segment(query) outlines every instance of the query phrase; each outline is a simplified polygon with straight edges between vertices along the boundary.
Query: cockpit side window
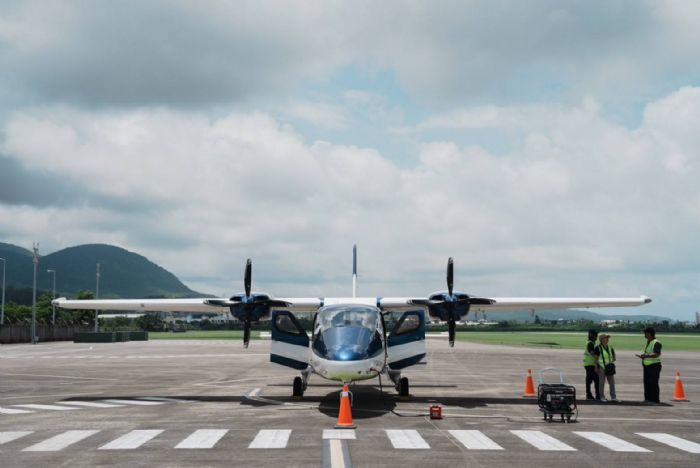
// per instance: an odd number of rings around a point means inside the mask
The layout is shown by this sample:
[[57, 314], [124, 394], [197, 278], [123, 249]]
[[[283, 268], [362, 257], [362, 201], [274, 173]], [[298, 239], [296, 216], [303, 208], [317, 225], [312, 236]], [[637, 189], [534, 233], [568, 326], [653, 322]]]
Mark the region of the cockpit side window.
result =
[[420, 316], [415, 314], [405, 315], [404, 316], [397, 325], [397, 326], [394, 330], [394, 335], [400, 335], [413, 332], [419, 329], [421, 323]]
[[292, 320], [290, 316], [286, 315], [278, 315], [276, 318], [275, 325], [277, 329], [285, 333], [288, 333], [294, 335], [302, 335], [301, 331]]

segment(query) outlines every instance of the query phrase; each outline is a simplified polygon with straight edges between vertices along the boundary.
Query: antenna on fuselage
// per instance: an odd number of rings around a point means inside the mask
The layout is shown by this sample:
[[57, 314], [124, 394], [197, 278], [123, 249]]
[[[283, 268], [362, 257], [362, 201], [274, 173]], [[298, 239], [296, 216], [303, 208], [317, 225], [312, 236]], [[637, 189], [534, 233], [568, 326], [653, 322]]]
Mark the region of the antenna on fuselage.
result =
[[352, 297], [355, 298], [356, 297], [357, 289], [357, 250], [356, 244], [354, 244], [353, 247], [353, 276], [352, 293]]

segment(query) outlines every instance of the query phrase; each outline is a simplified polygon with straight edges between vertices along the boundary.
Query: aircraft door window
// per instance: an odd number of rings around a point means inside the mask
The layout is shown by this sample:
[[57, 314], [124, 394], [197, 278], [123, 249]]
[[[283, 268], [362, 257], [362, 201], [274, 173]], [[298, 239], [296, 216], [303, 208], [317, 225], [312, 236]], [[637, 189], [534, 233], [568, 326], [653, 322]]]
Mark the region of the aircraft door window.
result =
[[413, 332], [420, 328], [421, 324], [420, 316], [415, 314], [405, 315], [399, 322], [394, 330], [394, 335], [400, 335]]
[[295, 323], [294, 323], [289, 315], [277, 315], [275, 322], [275, 326], [279, 331], [290, 334], [295, 335], [302, 335], [303, 333]]

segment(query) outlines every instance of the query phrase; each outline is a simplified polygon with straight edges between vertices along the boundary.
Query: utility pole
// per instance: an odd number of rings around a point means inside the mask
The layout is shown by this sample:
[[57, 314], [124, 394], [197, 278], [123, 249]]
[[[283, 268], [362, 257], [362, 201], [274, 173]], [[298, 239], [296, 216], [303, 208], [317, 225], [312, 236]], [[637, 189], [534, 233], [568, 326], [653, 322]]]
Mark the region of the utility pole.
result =
[[[99, 292], [100, 270], [100, 263], [96, 263], [96, 288], [95, 299], [99, 299]], [[95, 309], [95, 314], [94, 331], [98, 333], [98, 309]]]
[[2, 291], [2, 300], [0, 308], [0, 327], [4, 324], [4, 320], [5, 298], [5, 281], [6, 263], [6, 259], [0, 257], [0, 261], [1, 259], [3, 263], [3, 268]]
[[53, 302], [56, 298], [56, 271], [52, 269], [47, 269], [47, 273], [52, 273], [53, 275], [53, 280], [52, 301], [52, 325], [55, 326], [55, 305]]
[[37, 276], [37, 269], [39, 261], [38, 254], [39, 243], [33, 243], [33, 297], [32, 310], [31, 333], [31, 344], [37, 344], [36, 327], [36, 298]]

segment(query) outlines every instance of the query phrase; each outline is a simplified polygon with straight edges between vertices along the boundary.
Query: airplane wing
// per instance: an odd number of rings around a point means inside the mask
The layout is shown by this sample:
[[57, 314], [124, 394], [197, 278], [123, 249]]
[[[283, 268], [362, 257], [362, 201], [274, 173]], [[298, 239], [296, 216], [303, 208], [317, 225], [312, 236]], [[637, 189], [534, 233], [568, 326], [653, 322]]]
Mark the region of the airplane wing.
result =
[[[505, 311], [519, 311], [526, 310], [584, 308], [611, 307], [623, 307], [640, 306], [651, 302], [651, 298], [644, 296], [637, 297], [597, 298], [538, 297], [472, 297], [470, 310], [474, 312]], [[392, 297], [377, 299], [377, 304], [385, 311], [401, 311], [419, 307], [426, 307], [432, 303], [427, 298]]]
[[52, 302], [55, 306], [65, 309], [94, 310], [106, 310], [140, 312], [191, 312], [224, 313], [228, 312], [230, 308], [206, 303], [209, 301], [228, 301], [227, 298], [212, 299], [206, 298], [162, 299], [110, 299], [88, 300], [71, 300], [64, 298], [58, 298]]

